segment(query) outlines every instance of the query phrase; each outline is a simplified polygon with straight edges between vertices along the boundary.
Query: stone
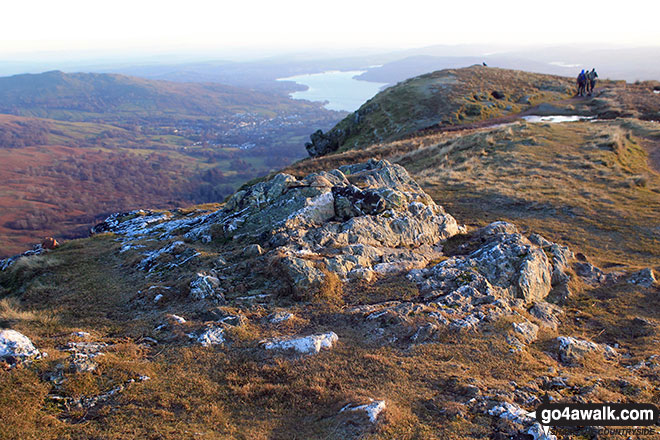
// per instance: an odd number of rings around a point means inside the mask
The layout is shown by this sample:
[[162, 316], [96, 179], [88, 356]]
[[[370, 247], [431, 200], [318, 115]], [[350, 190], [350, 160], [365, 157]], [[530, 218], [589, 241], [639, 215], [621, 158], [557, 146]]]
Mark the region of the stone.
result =
[[270, 323], [277, 324], [288, 321], [294, 318], [295, 317], [292, 313], [284, 311], [277, 311], [270, 315], [267, 318]]
[[16, 364], [35, 357], [39, 356], [40, 352], [35, 347], [29, 338], [17, 331], [9, 329], [0, 330], [0, 361], [4, 361], [10, 364]]
[[190, 283], [191, 290], [190, 291], [190, 296], [194, 299], [199, 300], [208, 299], [216, 301], [224, 302], [225, 298], [220, 286], [220, 282], [218, 278], [212, 275], [201, 272], [196, 274], [196, 276]]
[[588, 262], [579, 262], [574, 264], [574, 268], [577, 275], [581, 277], [586, 283], [593, 285], [601, 284], [606, 282], [607, 278], [604, 272], [600, 269], [592, 264]]
[[567, 364], [573, 364], [579, 362], [587, 353], [595, 353], [603, 355], [606, 359], [611, 359], [617, 356], [617, 353], [615, 349], [605, 344], [598, 344], [591, 341], [584, 340], [571, 337], [562, 336], [557, 338], [557, 341], [559, 345], [558, 350], [559, 357], [561, 361]]
[[179, 324], [183, 324], [186, 323], [186, 320], [182, 317], [175, 314], [172, 314], [168, 315], [168, 318], [175, 322]]
[[537, 318], [542, 321], [543, 325], [552, 329], [555, 330], [557, 329], [560, 323], [558, 316], [561, 315], [562, 311], [559, 307], [544, 301], [535, 303], [529, 310], [529, 313], [533, 316]]
[[292, 350], [302, 354], [317, 354], [323, 349], [331, 349], [338, 340], [338, 336], [333, 332], [330, 332], [322, 334], [312, 335], [304, 337], [276, 338], [272, 340], [263, 342], [263, 347], [267, 350], [279, 350], [283, 351]]
[[513, 329], [516, 334], [516, 337], [526, 344], [529, 344], [537, 340], [539, 328], [536, 324], [527, 321], [519, 323], [513, 323]]
[[197, 341], [203, 346], [208, 347], [214, 345], [219, 345], [225, 342], [224, 332], [224, 328], [216, 326], [209, 326], [197, 337]]
[[628, 279], [628, 283], [640, 286], [640, 287], [649, 288], [656, 284], [657, 281], [654, 274], [652, 269], [648, 268], [639, 271], [632, 274]]
[[248, 246], [243, 249], [243, 255], [246, 257], [251, 258], [259, 256], [264, 254], [264, 251], [259, 244], [253, 244]]

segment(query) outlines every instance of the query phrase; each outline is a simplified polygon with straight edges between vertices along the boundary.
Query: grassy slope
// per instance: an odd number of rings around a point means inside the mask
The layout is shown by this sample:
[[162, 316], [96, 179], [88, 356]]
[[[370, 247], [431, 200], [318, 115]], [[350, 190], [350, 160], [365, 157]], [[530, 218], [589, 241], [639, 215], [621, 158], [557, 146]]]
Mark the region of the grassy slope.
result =
[[[444, 70], [422, 75], [402, 82], [381, 92], [362, 106], [356, 113], [360, 115], [360, 121], [356, 126], [354, 113], [348, 116], [328, 133], [338, 130], [351, 131], [340, 147], [339, 151], [403, 137], [415, 131], [436, 125], [445, 126], [457, 126], [518, 113], [538, 103], [568, 98], [572, 94], [573, 82], [567, 78], [509, 70], [473, 66], [469, 68]], [[492, 93], [497, 91], [503, 94], [498, 100]]]

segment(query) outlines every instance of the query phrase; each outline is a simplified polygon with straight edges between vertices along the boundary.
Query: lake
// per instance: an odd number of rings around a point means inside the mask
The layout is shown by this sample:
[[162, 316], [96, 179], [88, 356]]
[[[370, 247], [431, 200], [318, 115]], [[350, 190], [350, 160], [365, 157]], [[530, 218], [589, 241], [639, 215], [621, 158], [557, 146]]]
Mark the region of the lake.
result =
[[328, 102], [324, 107], [330, 110], [347, 111], [351, 112], [356, 110], [367, 100], [377, 94], [386, 83], [381, 83], [358, 80], [353, 77], [366, 72], [363, 70], [355, 70], [351, 71], [328, 71], [320, 73], [299, 75], [278, 79], [278, 81], [292, 81], [308, 87], [308, 90], [294, 92], [289, 95], [294, 99], [302, 99], [312, 101]]

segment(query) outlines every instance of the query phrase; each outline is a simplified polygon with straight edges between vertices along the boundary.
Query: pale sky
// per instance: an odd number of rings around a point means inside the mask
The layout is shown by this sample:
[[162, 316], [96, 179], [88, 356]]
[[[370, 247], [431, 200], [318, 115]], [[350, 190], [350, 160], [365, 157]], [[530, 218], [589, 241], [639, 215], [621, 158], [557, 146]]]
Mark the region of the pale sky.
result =
[[584, 42], [630, 46], [660, 45], [660, 4], [657, 0], [599, 1], [557, 0], [553, 1], [455, 0], [450, 2], [409, 0], [390, 1], [330, 0], [323, 2], [311, 0], [228, 1], [184, 0], [117, 0], [100, 2], [92, 0], [18, 0], [3, 2], [0, 30], [0, 56], [39, 51], [60, 51], [207, 50], [244, 48], [293, 49], [328, 48], [404, 48], [440, 44], [482, 43], [523, 44], [570, 44]]

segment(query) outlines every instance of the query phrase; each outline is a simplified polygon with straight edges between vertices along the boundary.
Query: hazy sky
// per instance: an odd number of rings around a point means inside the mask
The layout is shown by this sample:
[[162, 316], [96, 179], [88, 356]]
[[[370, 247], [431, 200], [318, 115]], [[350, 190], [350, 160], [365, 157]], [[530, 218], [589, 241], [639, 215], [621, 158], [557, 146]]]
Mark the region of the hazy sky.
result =
[[548, 2], [492, 0], [440, 1], [403, 0], [398, 2], [347, 0], [274, 0], [264, 1], [242, 0], [223, 1], [185, 0], [116, 0], [104, 2], [89, 0], [22, 0], [3, 3], [0, 31], [0, 55], [7, 57], [14, 54], [37, 51], [129, 51], [217, 50], [246, 47], [258, 47], [281, 50], [318, 48], [399, 48], [441, 44], [478, 43], [503, 43], [544, 44], [589, 42], [628, 45], [660, 45], [660, 3], [655, 0], [595, 1], [556, 0]]

